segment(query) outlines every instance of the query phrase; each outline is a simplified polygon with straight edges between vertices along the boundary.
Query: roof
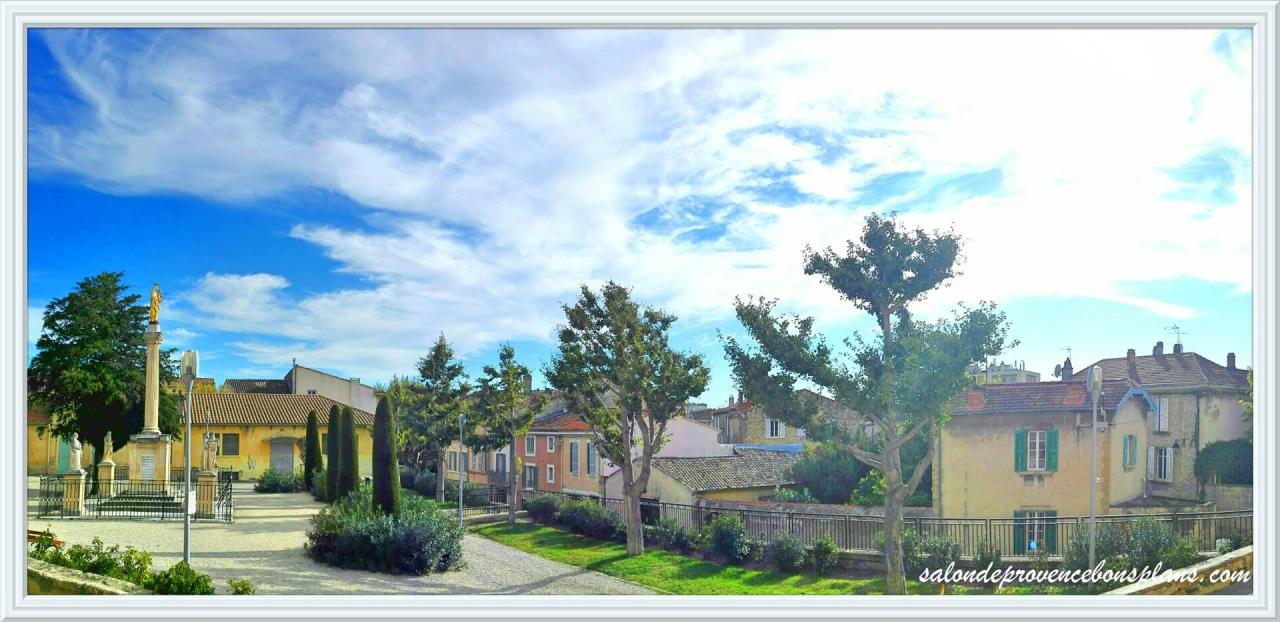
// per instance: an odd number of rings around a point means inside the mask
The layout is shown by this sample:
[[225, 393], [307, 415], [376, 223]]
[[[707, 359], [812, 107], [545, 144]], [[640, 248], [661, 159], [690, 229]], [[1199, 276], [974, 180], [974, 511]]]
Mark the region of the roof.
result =
[[531, 425], [530, 432], [587, 432], [591, 430], [591, 425], [575, 413], [564, 411], [559, 411], [548, 415], [540, 417]]
[[[320, 418], [321, 426], [327, 424], [328, 412], [333, 405], [344, 407], [341, 403], [320, 395], [305, 394], [301, 395], [266, 393], [216, 393], [212, 394], [194, 393], [192, 403], [194, 415], [193, 424], [200, 425], [205, 422], [205, 413], [209, 413], [211, 425], [262, 425], [305, 426], [308, 413], [314, 410]], [[373, 423], [373, 414], [353, 407], [355, 425], [370, 427]]]
[[286, 382], [281, 379], [226, 379], [221, 389], [227, 393], [250, 394], [287, 394], [291, 392]]
[[51, 422], [51, 418], [48, 412], [36, 407], [30, 407], [27, 411], [27, 425], [49, 425]]
[[769, 451], [793, 453], [800, 453], [804, 451], [804, 444], [760, 444], [756, 445], [746, 444], [740, 444], [734, 445], [735, 450], [750, 450]]
[[[1135, 356], [1132, 367], [1126, 357], [1102, 359], [1093, 364], [1101, 368], [1104, 380], [1119, 379], [1129, 379], [1145, 387], [1157, 388], [1163, 385], [1222, 385], [1247, 389], [1247, 369], [1230, 369], [1195, 353], [1184, 352], [1179, 354], [1167, 353], [1160, 355]], [[1089, 372], [1088, 366], [1072, 375], [1073, 380], [1085, 380]]]
[[[954, 415], [961, 415], [1088, 410], [1092, 407], [1092, 400], [1082, 380], [1000, 384], [986, 384], [971, 388], [959, 394], [948, 403], [948, 411]], [[1126, 380], [1103, 380], [1103, 395], [1098, 405], [1105, 410], [1113, 410], [1134, 395], [1146, 396], [1145, 391]]]
[[727, 456], [653, 458], [653, 466], [696, 492], [750, 488], [760, 488], [791, 485], [796, 481], [787, 474], [790, 467], [798, 461], [801, 455], [787, 452], [750, 449], [735, 449], [735, 455]]

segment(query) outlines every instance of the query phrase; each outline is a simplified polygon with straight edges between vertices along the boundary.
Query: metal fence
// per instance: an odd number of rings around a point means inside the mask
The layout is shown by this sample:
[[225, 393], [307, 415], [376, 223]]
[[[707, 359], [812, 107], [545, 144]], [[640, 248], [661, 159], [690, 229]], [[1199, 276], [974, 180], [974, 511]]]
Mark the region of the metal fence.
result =
[[[883, 517], [877, 516], [687, 505], [646, 500], [641, 505], [641, 521], [648, 526], [663, 518], [670, 519], [687, 531], [698, 530], [718, 514], [738, 515], [750, 536], [770, 541], [777, 531], [794, 534], [807, 544], [824, 537], [832, 538], [840, 550], [872, 554], [879, 553], [882, 545]], [[1036, 549], [1047, 553], [1050, 558], [1061, 558], [1071, 540], [1088, 528], [1089, 517], [1050, 517], [1040, 518], [973, 518], [955, 519], [928, 517], [904, 517], [904, 527], [914, 529], [923, 536], [949, 537], [959, 545], [963, 560], [978, 557], [984, 548], [998, 550], [1004, 558], [1016, 559], [1029, 555], [1029, 544], [1034, 540]], [[1148, 518], [1169, 525], [1201, 553], [1215, 553], [1219, 539], [1249, 537], [1253, 535], [1253, 514], [1251, 510], [1098, 516], [1099, 530], [1109, 526], [1126, 530], [1138, 519]], [[541, 495], [551, 495], [563, 500], [588, 499], [601, 504], [622, 518], [625, 500], [553, 491], [521, 491], [517, 508], [522, 509], [525, 500]]]
[[[50, 517], [105, 519], [181, 519], [185, 510], [186, 486], [184, 481], [130, 480], [68, 482], [56, 477], [41, 477], [37, 517]], [[193, 520], [231, 522], [234, 509], [231, 481], [193, 482], [192, 489], [199, 500], [211, 511], [194, 513]], [[79, 502], [75, 489], [68, 491], [68, 486], [85, 488], [83, 502]]]
[[[479, 516], [503, 513], [507, 512], [507, 504], [508, 492], [506, 486], [500, 486], [492, 484], [466, 482], [463, 487], [463, 517]], [[458, 498], [458, 485], [456, 480], [445, 480], [445, 503], [456, 506]]]

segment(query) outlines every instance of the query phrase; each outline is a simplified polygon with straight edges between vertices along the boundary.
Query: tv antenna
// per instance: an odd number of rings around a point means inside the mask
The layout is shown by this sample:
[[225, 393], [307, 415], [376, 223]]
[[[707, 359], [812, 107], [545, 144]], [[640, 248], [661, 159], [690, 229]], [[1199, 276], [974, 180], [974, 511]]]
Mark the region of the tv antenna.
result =
[[1067, 354], [1067, 358], [1070, 359], [1072, 355], [1072, 348], [1069, 346], [1066, 347], [1059, 350], [1061, 351], [1065, 351]]
[[1172, 332], [1175, 334], [1175, 339], [1177, 344], [1181, 344], [1181, 337], [1184, 335], [1189, 334], [1189, 332], [1185, 331], [1177, 324], [1175, 324], [1165, 327], [1165, 331]]

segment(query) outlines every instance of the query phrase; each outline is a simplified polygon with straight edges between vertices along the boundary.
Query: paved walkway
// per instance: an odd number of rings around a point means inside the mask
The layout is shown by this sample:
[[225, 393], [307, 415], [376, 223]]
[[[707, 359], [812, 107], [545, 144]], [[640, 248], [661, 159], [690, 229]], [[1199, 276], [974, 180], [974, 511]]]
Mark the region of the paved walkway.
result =
[[[464, 538], [464, 570], [416, 577], [340, 569], [312, 562], [302, 550], [309, 519], [323, 506], [306, 494], [257, 494], [246, 485], [236, 485], [234, 523], [195, 523], [191, 526], [193, 565], [200, 571], [212, 575], [220, 592], [226, 590], [226, 578], [248, 578], [261, 594], [371, 594], [398, 593], [427, 594], [648, 594], [648, 589], [604, 575], [544, 559], [470, 534]], [[66, 542], [88, 544], [96, 535], [108, 544], [130, 545], [151, 552], [157, 569], [181, 560], [183, 541], [182, 521], [124, 521], [36, 518], [29, 494], [28, 526], [32, 529], [49, 529]], [[39, 488], [32, 478], [28, 489]]]

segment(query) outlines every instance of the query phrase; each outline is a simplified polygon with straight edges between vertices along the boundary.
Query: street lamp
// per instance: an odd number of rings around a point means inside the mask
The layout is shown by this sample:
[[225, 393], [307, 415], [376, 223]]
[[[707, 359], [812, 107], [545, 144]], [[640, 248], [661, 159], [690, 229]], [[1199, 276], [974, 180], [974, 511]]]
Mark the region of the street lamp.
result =
[[198, 353], [194, 350], [186, 350], [182, 356], [180, 366], [180, 380], [186, 389], [184, 404], [185, 432], [184, 443], [184, 476], [185, 480], [184, 519], [184, 540], [183, 559], [189, 566], [191, 561], [190, 541], [191, 515], [194, 510], [194, 492], [192, 488], [191, 474], [192, 404], [193, 383], [198, 374]]
[[[1089, 511], [1089, 542], [1088, 553], [1090, 570], [1095, 567], [1095, 548], [1097, 529], [1096, 512], [1098, 475], [1097, 474], [1097, 450], [1098, 406], [1100, 397], [1102, 393], [1102, 378], [1100, 368], [1096, 365], [1090, 369], [1088, 377], [1088, 390], [1092, 397], [1091, 442], [1091, 469]], [[1093, 582], [1091, 577], [1091, 586]]]
[[[464, 483], [463, 479], [467, 472], [467, 465], [463, 464], [464, 461], [459, 460], [458, 493], [458, 513], [459, 527], [464, 529], [464, 518], [463, 514], [464, 502]], [[459, 447], [458, 458], [466, 457], [464, 441], [464, 433], [466, 425], [466, 417], [465, 413], [460, 413], [459, 424]]]

